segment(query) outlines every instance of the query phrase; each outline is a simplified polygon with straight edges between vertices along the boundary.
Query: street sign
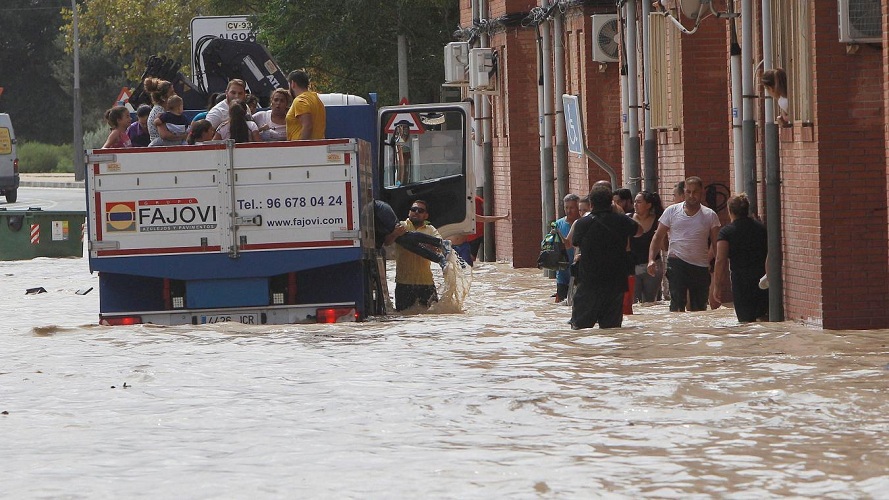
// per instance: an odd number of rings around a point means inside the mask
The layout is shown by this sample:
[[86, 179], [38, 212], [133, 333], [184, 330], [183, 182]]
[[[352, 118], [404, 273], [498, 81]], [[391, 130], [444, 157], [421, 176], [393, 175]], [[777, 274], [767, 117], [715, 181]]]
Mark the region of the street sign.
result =
[[385, 133], [391, 134], [395, 132], [395, 125], [408, 125], [411, 134], [421, 134], [426, 131], [423, 127], [417, 114], [408, 112], [403, 112], [392, 115], [384, 129]]
[[568, 151], [579, 155], [583, 155], [585, 150], [584, 141], [584, 133], [579, 100], [578, 96], [564, 94], [562, 97], [566, 124], [566, 131], [568, 142]]
[[131, 93], [129, 87], [122, 87], [122, 88], [115, 101], [114, 106], [123, 106], [127, 107], [128, 111], [132, 113], [136, 111], [128, 101], [131, 96]]
[[199, 68], [194, 67], [195, 57], [205, 43], [207, 38], [221, 38], [240, 41], [255, 41], [255, 35], [252, 24], [246, 15], [238, 16], [214, 16], [196, 17], [191, 20], [191, 41], [192, 47], [191, 58], [192, 76], [200, 73]]

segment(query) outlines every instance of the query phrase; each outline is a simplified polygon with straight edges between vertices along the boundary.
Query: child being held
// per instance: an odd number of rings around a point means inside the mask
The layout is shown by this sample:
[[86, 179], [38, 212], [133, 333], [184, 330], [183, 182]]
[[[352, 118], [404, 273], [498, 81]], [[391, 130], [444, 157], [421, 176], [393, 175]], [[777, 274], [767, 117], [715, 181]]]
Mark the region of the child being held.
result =
[[[173, 95], [167, 99], [165, 112], [157, 117], [154, 122], [157, 127], [159, 127], [159, 133], [164, 126], [170, 134], [165, 134], [161, 133], [161, 136], [151, 142], [150, 146], [157, 146], [180, 145], [184, 144], [187, 133], [189, 122], [183, 114], [184, 105], [182, 99], [177, 95]], [[164, 134], [172, 138], [163, 139]]]

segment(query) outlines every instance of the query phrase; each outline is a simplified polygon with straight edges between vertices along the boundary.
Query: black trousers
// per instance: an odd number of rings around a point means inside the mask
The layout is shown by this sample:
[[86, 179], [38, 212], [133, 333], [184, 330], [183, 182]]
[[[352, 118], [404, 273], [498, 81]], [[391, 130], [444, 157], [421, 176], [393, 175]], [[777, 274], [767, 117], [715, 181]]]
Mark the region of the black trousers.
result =
[[752, 275], [746, 276], [742, 274], [732, 273], [732, 291], [734, 298], [734, 308], [739, 322], [752, 322], [759, 318], [767, 315], [769, 307], [769, 299], [768, 290], [761, 290], [758, 285], [761, 275]]
[[610, 328], [617, 328], [621, 326], [623, 317], [623, 292], [611, 292], [602, 290], [585, 283], [578, 283], [573, 300], [571, 324], [572, 328], [576, 329], [591, 328], [598, 323], [601, 329]]
[[437, 291], [434, 285], [420, 285], [400, 284], [396, 283], [395, 296], [395, 307], [397, 311], [401, 311], [413, 306], [417, 303], [427, 307], [432, 303], [438, 301]]
[[671, 257], [667, 261], [666, 275], [668, 280], [671, 298], [670, 305], [670, 311], [674, 312], [681, 311], [703, 311], [707, 309], [710, 283], [710, 275], [708, 267], [695, 266], [675, 257]]

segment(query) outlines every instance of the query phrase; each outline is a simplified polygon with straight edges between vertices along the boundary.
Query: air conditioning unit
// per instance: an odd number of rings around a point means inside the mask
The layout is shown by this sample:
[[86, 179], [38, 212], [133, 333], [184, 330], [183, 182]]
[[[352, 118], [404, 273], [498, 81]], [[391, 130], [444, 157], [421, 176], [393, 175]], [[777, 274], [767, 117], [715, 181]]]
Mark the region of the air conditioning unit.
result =
[[492, 48], [472, 48], [469, 52], [469, 88], [476, 90], [492, 90], [495, 86], [495, 80], [496, 66], [494, 53]]
[[469, 42], [451, 42], [446, 45], [444, 49], [445, 73], [445, 83], [467, 83], [467, 72], [469, 60]]
[[881, 0], [838, 0], [839, 41], [845, 43], [882, 43], [881, 8]]
[[602, 62], [615, 62], [619, 60], [619, 50], [618, 19], [617, 15], [592, 15], [592, 57], [593, 61]]

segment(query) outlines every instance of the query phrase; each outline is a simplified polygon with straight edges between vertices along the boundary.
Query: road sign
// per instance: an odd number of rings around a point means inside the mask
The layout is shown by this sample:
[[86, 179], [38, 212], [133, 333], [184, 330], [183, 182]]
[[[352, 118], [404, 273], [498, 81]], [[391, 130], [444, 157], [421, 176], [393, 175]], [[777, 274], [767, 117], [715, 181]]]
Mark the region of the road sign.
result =
[[584, 141], [584, 133], [579, 100], [578, 96], [564, 94], [562, 97], [566, 124], [566, 131], [568, 142], [568, 151], [579, 155], [583, 155], [585, 150]]
[[384, 131], [387, 133], [391, 134], [395, 132], [395, 126], [404, 124], [409, 126], [409, 130], [411, 134], [421, 134], [426, 131], [423, 127], [417, 114], [409, 112], [396, 113], [389, 119]]
[[255, 35], [252, 24], [246, 15], [239, 16], [214, 16], [196, 17], [191, 20], [191, 42], [192, 46], [191, 57], [192, 75], [199, 75], [199, 68], [194, 67], [196, 52], [200, 50], [199, 45], [205, 45], [202, 40], [206, 41], [206, 37], [215, 38], [221, 38], [240, 41], [255, 41]]
[[115, 102], [114, 106], [123, 106], [127, 107], [128, 111], [131, 113], [135, 111], [132, 106], [128, 101], [131, 96], [131, 93], [129, 87], [122, 87], [122, 88]]

